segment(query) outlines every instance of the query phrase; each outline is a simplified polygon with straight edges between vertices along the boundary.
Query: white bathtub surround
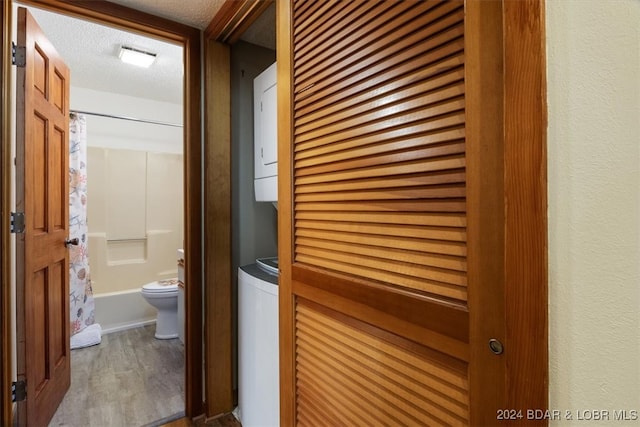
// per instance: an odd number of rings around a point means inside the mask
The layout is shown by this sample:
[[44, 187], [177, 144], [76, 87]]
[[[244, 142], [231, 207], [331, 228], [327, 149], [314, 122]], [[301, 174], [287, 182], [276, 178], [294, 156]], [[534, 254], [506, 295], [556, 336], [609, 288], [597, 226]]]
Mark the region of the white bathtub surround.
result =
[[177, 276], [176, 249], [183, 246], [182, 155], [89, 147], [89, 159], [92, 173], [87, 177], [92, 203], [89, 207], [89, 243], [92, 248], [92, 281], [95, 294], [138, 289], [147, 283]]
[[130, 290], [98, 294], [94, 294], [96, 311], [96, 322], [102, 325], [102, 335], [148, 325], [156, 323], [156, 310], [150, 305], [146, 303], [140, 292], [140, 287]]
[[95, 293], [111, 293], [132, 290], [139, 290], [144, 284], [154, 281], [177, 277], [177, 264], [175, 254], [175, 249], [169, 249], [182, 244], [182, 233], [170, 230], [148, 230], [146, 237], [138, 240], [114, 241], [109, 241], [105, 232], [89, 232], [89, 240], [92, 250], [92, 281]]

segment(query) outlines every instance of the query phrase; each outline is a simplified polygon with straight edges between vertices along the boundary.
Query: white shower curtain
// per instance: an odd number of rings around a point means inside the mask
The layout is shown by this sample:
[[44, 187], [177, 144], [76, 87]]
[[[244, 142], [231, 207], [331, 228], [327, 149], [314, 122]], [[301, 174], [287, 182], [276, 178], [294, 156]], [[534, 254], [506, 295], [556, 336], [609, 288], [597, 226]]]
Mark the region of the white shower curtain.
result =
[[69, 208], [70, 228], [69, 235], [71, 239], [78, 238], [80, 244], [70, 247], [70, 309], [71, 335], [76, 334], [95, 322], [94, 313], [95, 307], [91, 284], [89, 264], [87, 219], [87, 175], [86, 162], [87, 158], [86, 119], [83, 115], [72, 113], [70, 123], [70, 149], [69, 178], [70, 204]]

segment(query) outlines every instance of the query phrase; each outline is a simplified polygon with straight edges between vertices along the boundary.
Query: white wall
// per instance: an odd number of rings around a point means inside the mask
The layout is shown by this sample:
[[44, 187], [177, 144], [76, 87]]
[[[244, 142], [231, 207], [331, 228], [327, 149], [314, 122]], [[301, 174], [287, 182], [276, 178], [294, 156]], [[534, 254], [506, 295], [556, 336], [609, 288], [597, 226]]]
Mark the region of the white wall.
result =
[[[87, 128], [91, 136], [88, 140], [88, 146], [171, 153], [183, 153], [183, 128], [164, 126], [92, 116], [87, 116]], [[182, 105], [156, 101], [72, 86], [70, 90], [71, 110], [76, 110], [164, 122], [182, 125], [183, 118]]]
[[[575, 419], [579, 410], [640, 410], [640, 216], [640, 0], [548, 0], [546, 4], [548, 79], [549, 289], [550, 408], [572, 412], [574, 422], [561, 421], [556, 424], [585, 424]], [[609, 421], [595, 422], [590, 425], [616, 424], [611, 414]]]

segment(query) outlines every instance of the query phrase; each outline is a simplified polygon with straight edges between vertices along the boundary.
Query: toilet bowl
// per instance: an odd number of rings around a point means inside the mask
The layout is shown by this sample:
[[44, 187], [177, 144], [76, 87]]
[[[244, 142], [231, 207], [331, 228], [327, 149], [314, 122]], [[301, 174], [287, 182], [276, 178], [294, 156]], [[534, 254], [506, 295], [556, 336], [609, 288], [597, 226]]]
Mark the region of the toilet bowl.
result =
[[149, 283], [143, 286], [141, 292], [146, 301], [157, 309], [156, 327], [155, 338], [160, 339], [170, 339], [178, 337], [178, 317], [177, 313], [178, 303], [178, 279], [168, 279]]

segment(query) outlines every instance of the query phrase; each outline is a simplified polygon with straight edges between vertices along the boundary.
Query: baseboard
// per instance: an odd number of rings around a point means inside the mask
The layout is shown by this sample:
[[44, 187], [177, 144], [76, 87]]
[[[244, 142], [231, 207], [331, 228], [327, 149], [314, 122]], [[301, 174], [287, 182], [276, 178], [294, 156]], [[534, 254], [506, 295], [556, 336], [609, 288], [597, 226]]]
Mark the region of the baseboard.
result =
[[125, 323], [117, 325], [113, 325], [108, 328], [101, 328], [102, 335], [123, 331], [140, 327], [142, 327], [156, 323], [156, 319], [150, 319], [152, 320], [140, 321], [142, 322]]
[[139, 289], [110, 293], [94, 294], [95, 306], [95, 321], [101, 325], [102, 333], [105, 334], [144, 326], [155, 322], [157, 314], [156, 309], [149, 304], [142, 296]]
[[186, 412], [182, 411], [178, 413], [161, 419], [145, 425], [142, 427], [158, 427], [163, 426], [172, 422], [173, 421], [179, 420], [185, 417], [185, 413]]

